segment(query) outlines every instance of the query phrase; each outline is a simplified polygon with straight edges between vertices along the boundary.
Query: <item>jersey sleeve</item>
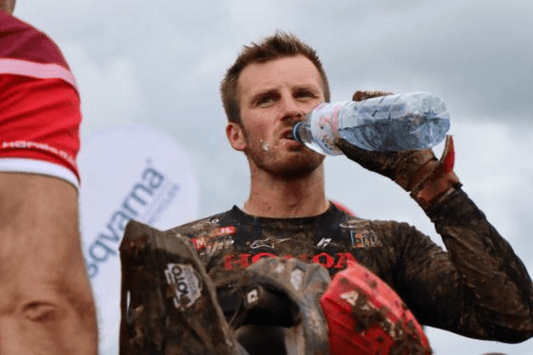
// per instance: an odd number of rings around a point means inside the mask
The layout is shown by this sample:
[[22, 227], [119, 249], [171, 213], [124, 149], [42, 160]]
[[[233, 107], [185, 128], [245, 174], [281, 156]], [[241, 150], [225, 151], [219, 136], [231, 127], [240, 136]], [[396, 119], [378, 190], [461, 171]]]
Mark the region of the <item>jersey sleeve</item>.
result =
[[76, 89], [67, 81], [61, 78], [47, 78], [7, 74], [1, 74], [0, 79], [0, 171], [35, 173], [57, 177], [67, 181], [77, 187], [79, 186], [79, 175], [76, 163], [76, 159], [80, 145], [79, 130], [81, 121], [80, 102]]
[[426, 236], [409, 226], [402, 224], [397, 230], [403, 241], [400, 248], [403, 260], [400, 264], [401, 275], [400, 292], [408, 305], [421, 322], [427, 325], [451, 331], [469, 337], [511, 343], [520, 342], [533, 337], [533, 285], [526, 268], [507, 241], [501, 237], [495, 228], [487, 221], [486, 217], [461, 189], [457, 189], [429, 211], [426, 211], [446, 245], [446, 252], [437, 246]]

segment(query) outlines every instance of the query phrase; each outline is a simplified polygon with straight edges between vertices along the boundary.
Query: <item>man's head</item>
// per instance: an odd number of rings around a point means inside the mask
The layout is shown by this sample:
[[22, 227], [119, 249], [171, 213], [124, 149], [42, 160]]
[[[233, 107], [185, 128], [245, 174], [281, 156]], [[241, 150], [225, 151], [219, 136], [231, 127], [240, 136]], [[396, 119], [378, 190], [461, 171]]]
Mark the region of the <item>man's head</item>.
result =
[[238, 82], [242, 71], [249, 65], [255, 63], [263, 63], [286, 57], [293, 57], [298, 55], [302, 55], [311, 61], [321, 75], [321, 83], [324, 94], [324, 98], [326, 102], [330, 102], [330, 92], [328, 80], [319, 58], [315, 50], [303, 42], [294, 35], [283, 32], [277, 32], [272, 36], [268, 37], [259, 43], [253, 43], [249, 46], [245, 46], [232, 66], [227, 71], [220, 87], [223, 104], [228, 120], [232, 122], [240, 123], [240, 98]]
[[13, 14], [14, 9], [16, 1], [17, 0], [0, 0], [0, 10], [3, 11], [4, 11], [10, 14]]
[[[324, 157], [313, 152], [294, 140], [292, 136], [292, 126], [303, 119], [315, 106], [329, 99], [329, 90], [324, 72], [314, 51], [293, 36], [278, 33], [261, 44], [246, 48], [233, 67], [229, 69], [228, 74], [222, 83], [222, 94], [226, 96], [229, 121], [226, 130], [227, 137], [233, 148], [246, 154], [253, 174], [260, 171], [279, 177], [293, 179], [309, 175], [321, 166]], [[230, 95], [229, 91], [233, 90], [234, 94]]]

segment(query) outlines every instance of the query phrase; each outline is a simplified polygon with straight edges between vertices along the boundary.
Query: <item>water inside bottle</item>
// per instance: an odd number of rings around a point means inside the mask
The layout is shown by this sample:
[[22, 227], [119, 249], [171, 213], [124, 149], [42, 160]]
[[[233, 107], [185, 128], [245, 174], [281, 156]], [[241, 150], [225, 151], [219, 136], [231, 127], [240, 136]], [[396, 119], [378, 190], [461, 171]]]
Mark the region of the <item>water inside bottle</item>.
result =
[[395, 151], [407, 149], [424, 149], [429, 148], [443, 141], [450, 126], [449, 116], [444, 101], [437, 96], [429, 93], [420, 92], [414, 93], [385, 96], [366, 100], [352, 105], [352, 110], [345, 110], [340, 117], [340, 124], [339, 135], [353, 144], [363, 149], [375, 151]]
[[430, 148], [443, 141], [450, 126], [450, 120], [446, 117], [437, 117], [429, 118], [418, 115], [409, 115], [412, 117], [406, 117], [401, 119], [385, 121], [376, 121], [371, 125], [362, 125], [340, 129], [339, 133], [342, 138], [363, 149], [373, 151], [382, 150], [397, 151], [407, 149], [421, 149]]

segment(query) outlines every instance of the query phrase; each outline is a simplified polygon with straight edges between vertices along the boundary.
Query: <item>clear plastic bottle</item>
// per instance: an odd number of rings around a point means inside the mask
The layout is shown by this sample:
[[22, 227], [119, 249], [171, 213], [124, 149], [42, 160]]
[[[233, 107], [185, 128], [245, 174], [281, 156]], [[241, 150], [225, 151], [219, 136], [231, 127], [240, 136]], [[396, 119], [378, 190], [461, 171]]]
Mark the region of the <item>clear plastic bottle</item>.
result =
[[293, 135], [296, 140], [314, 151], [326, 155], [339, 155], [343, 153], [334, 145], [334, 140], [339, 137], [362, 149], [373, 151], [395, 151], [407, 149], [424, 149], [432, 147], [443, 141], [450, 126], [449, 115], [446, 110], [446, 105], [441, 98], [433, 94], [425, 92], [409, 93], [377, 97], [358, 102], [352, 101], [320, 104], [311, 111], [302, 122], [297, 123], [293, 128]]

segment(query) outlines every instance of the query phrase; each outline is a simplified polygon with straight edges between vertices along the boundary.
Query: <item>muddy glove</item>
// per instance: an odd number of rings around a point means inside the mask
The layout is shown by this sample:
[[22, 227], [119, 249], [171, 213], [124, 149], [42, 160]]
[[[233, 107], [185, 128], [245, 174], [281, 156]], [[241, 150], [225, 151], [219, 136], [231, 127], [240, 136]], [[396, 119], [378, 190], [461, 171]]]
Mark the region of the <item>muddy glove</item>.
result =
[[[456, 188], [462, 185], [453, 170], [455, 155], [452, 136], [447, 136], [443, 156], [438, 160], [431, 149], [417, 150], [406, 150], [395, 152], [368, 151], [355, 146], [341, 138], [337, 139], [335, 144], [346, 156], [368, 170], [372, 171], [392, 179], [405, 190], [409, 192], [412, 198], [424, 209], [428, 209]], [[376, 92], [357, 91], [353, 96], [353, 101], [360, 101], [379, 96], [390, 95], [390, 93], [375, 91]]]

